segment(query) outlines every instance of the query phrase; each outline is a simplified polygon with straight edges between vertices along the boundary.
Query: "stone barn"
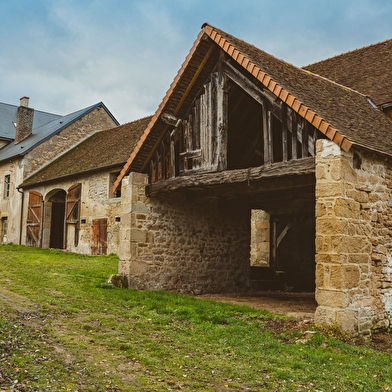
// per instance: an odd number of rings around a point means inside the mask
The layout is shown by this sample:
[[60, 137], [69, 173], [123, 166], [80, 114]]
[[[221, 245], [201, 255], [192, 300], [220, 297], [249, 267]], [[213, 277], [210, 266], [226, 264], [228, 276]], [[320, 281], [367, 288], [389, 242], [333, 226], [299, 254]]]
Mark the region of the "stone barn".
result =
[[[21, 97], [19, 106], [12, 105], [0, 102], [0, 244], [9, 243], [26, 244], [25, 240], [26, 220], [23, 215], [27, 208], [29, 202], [25, 200], [28, 196], [21, 185], [26, 179], [75, 146], [96, 132], [117, 126], [118, 122], [105, 105], [101, 102], [65, 115], [60, 115], [36, 110], [29, 106], [29, 97]], [[34, 245], [40, 242], [38, 235], [41, 228], [40, 223], [34, 216], [27, 224], [27, 230], [33, 238], [26, 243]], [[65, 193], [56, 195], [55, 200], [62, 200], [62, 203], [54, 203], [61, 211]], [[56, 234], [58, 239], [51, 244], [55, 247], [60, 247], [61, 230], [57, 230]], [[43, 195], [37, 195], [35, 199], [30, 201], [35, 205], [40, 203], [39, 198]]]
[[135, 146], [145, 128], [149, 124], [150, 116], [135, 121], [95, 133], [85, 139], [25, 179], [18, 187], [23, 190], [22, 231], [22, 244], [46, 248], [57, 248], [84, 254], [100, 255], [116, 253], [119, 245], [121, 200], [119, 191], [111, 193], [112, 186], [129, 155], [129, 149]]
[[[355, 74], [346, 82], [333, 77], [334, 65], [321, 63], [304, 69], [289, 64], [208, 24], [204, 24], [184, 63], [117, 179], [112, 189], [121, 189], [121, 226], [119, 253], [119, 273], [127, 276], [131, 287], [141, 289], [163, 289], [195, 294], [273, 289], [314, 292], [318, 305], [315, 317], [316, 322], [335, 324], [352, 333], [368, 333], [374, 328], [390, 327], [392, 320], [392, 259], [391, 255], [392, 195], [392, 123], [388, 115], [392, 98], [390, 67], [392, 40], [354, 52], [362, 59], [369, 50], [375, 52], [368, 59], [372, 64], [345, 57], [335, 60], [345, 64], [347, 70], [355, 66], [365, 72], [370, 83], [355, 85]], [[380, 61], [389, 54], [389, 62]], [[389, 77], [378, 79], [383, 72]]]

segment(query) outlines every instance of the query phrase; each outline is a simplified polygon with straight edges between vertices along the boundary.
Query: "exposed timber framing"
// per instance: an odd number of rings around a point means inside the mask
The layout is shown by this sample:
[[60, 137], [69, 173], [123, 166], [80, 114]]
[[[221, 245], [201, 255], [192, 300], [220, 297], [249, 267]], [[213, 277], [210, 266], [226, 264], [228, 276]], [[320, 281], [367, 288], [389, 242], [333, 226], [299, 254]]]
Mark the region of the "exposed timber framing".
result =
[[249, 185], [254, 182], [258, 182], [265, 179], [281, 178], [285, 176], [303, 176], [315, 173], [315, 158], [310, 157], [305, 159], [293, 160], [288, 163], [279, 162], [269, 165], [245, 169], [231, 170], [213, 173], [202, 173], [172, 178], [165, 181], [153, 183], [146, 187], [146, 192], [147, 196], [153, 196], [162, 193], [171, 192], [193, 188], [201, 188], [214, 186], [224, 184], [231, 184], [240, 183]]
[[153, 183], [188, 175], [203, 174], [208, 172], [213, 173], [227, 170], [242, 169], [306, 158], [315, 154], [315, 141], [321, 134], [310, 124], [279, 99], [275, 97], [257, 81], [252, 80], [227, 61], [226, 56], [221, 55], [214, 70], [194, 100], [186, 115], [172, 126], [167, 128], [150, 160], [149, 169], [149, 182]]

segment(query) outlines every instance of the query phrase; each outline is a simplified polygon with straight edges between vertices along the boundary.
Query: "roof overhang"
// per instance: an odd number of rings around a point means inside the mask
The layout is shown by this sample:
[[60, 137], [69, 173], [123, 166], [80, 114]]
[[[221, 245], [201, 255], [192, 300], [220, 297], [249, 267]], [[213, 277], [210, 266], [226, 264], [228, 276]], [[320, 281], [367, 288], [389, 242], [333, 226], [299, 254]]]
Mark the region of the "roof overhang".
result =
[[[242, 51], [224, 35], [221, 31], [206, 23], [202, 27], [202, 28], [188, 55], [153, 117], [140, 140], [128, 159], [114, 185], [113, 189], [119, 188], [122, 178], [135, 168], [134, 163], [143, 148], [151, 148], [143, 166], [139, 166], [138, 172], [140, 168], [144, 169], [155, 150], [164, 133], [169, 125], [162, 125], [161, 115], [166, 112], [176, 115], [187, 97], [213, 50], [218, 47], [229, 56], [238, 64], [262, 84], [264, 88], [287, 105], [300, 116], [305, 119], [329, 139], [338, 145], [343, 151], [348, 152], [355, 143], [347, 137], [328, 121], [307, 105], [300, 99], [289, 91], [251, 59], [247, 54]], [[176, 106], [171, 105], [171, 111], [166, 109], [172, 98], [173, 92], [185, 73], [187, 72], [188, 87], [183, 90], [183, 95], [181, 99], [176, 101]], [[211, 45], [205, 54], [203, 59], [196, 68], [190, 66], [192, 59], [198, 51], [202, 42], [207, 40]], [[157, 136], [151, 137], [154, 129], [158, 128], [156, 124], [160, 124], [161, 136]]]

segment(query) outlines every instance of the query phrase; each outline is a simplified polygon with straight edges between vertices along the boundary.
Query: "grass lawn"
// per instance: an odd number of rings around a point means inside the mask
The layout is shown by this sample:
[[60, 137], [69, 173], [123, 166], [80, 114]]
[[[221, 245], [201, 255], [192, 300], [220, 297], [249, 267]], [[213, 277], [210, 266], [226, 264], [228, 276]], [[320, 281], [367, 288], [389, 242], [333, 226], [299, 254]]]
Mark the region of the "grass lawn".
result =
[[273, 319], [281, 318], [280, 324], [287, 322], [282, 317], [249, 307], [216, 302], [163, 291], [138, 291], [114, 288], [107, 283], [108, 276], [118, 270], [116, 256], [92, 257], [12, 245], [1, 245], [0, 251], [0, 390], [31, 391], [217, 391], [392, 391], [392, 353], [375, 351], [365, 345], [349, 345], [331, 330], [319, 330], [312, 326], [313, 332], [289, 329], [277, 331], [270, 327]]

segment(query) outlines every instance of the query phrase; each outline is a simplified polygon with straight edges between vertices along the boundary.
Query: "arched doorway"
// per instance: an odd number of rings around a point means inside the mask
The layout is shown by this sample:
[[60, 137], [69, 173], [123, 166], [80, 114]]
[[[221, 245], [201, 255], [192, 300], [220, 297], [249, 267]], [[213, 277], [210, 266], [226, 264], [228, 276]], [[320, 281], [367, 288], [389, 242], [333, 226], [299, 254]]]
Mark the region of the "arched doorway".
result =
[[51, 206], [50, 232], [49, 247], [53, 248], [64, 249], [64, 236], [65, 214], [65, 208], [66, 192], [63, 190], [59, 190], [51, 196], [48, 200]]

